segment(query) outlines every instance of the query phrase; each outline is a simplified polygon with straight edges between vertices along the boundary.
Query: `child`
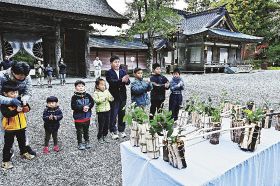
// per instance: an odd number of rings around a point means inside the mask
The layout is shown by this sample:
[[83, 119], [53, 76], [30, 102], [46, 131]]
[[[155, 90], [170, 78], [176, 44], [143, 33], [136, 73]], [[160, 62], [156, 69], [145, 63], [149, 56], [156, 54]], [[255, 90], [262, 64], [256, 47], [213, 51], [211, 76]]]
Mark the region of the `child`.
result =
[[114, 100], [113, 96], [110, 93], [106, 88], [106, 83], [104, 79], [98, 78], [96, 81], [94, 96], [94, 100], [96, 104], [96, 110], [98, 117], [98, 133], [97, 137], [99, 142], [101, 143], [105, 142], [108, 143], [106, 137], [108, 133], [108, 131], [110, 120], [110, 102]]
[[181, 77], [180, 76], [180, 70], [177, 68], [175, 68], [173, 72], [173, 77], [170, 83], [170, 88], [171, 92], [169, 100], [169, 110], [172, 111], [172, 118], [173, 118], [175, 122], [178, 118], [179, 109], [182, 103], [182, 90], [184, 90], [184, 83]]
[[49, 63], [45, 69], [47, 76], [48, 88], [52, 88], [52, 79], [53, 69], [50, 65]]
[[[9, 169], [13, 168], [13, 166], [11, 162], [10, 162], [12, 154], [11, 151], [14, 141], [14, 137], [16, 136], [19, 146], [22, 157], [29, 160], [33, 159], [35, 156], [28, 153], [27, 151], [26, 142], [25, 131], [27, 124], [26, 117], [24, 113], [29, 112], [30, 108], [28, 104], [22, 105], [21, 106], [5, 105], [1, 104], [1, 111], [3, 115], [2, 124], [3, 128], [5, 132], [4, 137], [3, 160], [2, 164], [2, 168], [6, 170]], [[8, 81], [3, 84], [3, 85], [2, 89], [3, 95], [9, 98], [18, 98], [18, 88], [17, 83], [16, 83], [12, 81]]]
[[[88, 134], [90, 122], [92, 112], [91, 111], [92, 107], [94, 106], [94, 102], [93, 99], [90, 94], [86, 93], [85, 86], [85, 82], [81, 81], [82, 80], [77, 80], [74, 85], [75, 85], [75, 91], [73, 97], [72, 95], [71, 103], [71, 107], [73, 111], [73, 117], [74, 119], [77, 136], [78, 144], [78, 148], [79, 150], [83, 150], [91, 148], [90, 144], [89, 143], [89, 132]], [[85, 143], [82, 143], [82, 136], [84, 137]]]
[[[126, 85], [130, 85], [129, 75], [127, 75], [126, 71], [122, 69], [120, 69], [120, 58], [117, 56], [113, 56], [110, 58], [111, 68], [111, 69], [106, 72], [106, 79], [109, 84], [109, 91], [114, 98], [114, 101], [110, 103], [111, 108], [110, 117], [110, 123], [109, 127], [111, 134], [112, 139], [118, 139], [119, 137], [117, 133], [118, 130], [121, 138], [122, 138], [126, 137], [125, 130], [125, 123], [123, 122], [123, 118], [125, 114], [125, 109], [127, 96], [126, 91]], [[118, 127], [116, 127], [116, 120], [118, 120]], [[118, 115], [118, 119], [116, 119], [117, 117]]]
[[152, 85], [150, 81], [144, 81], [142, 77], [143, 76], [143, 72], [141, 68], [135, 68], [134, 71], [135, 80], [131, 85], [131, 97], [132, 103], [135, 102], [137, 107], [138, 106], [145, 107], [149, 105], [150, 104], [150, 100], [148, 95], [147, 92], [152, 90]]
[[157, 110], [158, 113], [162, 109], [163, 103], [165, 99], [165, 93], [166, 91], [169, 87], [169, 82], [167, 78], [165, 76], [161, 75], [161, 68], [159, 64], [157, 63], [156, 63], [152, 66], [154, 74], [151, 76], [150, 81], [151, 81], [153, 85], [153, 89], [151, 92], [151, 105], [150, 110], [151, 120]]
[[58, 102], [58, 98], [54, 96], [51, 96], [46, 99], [47, 105], [43, 113], [44, 126], [45, 130], [45, 146], [43, 150], [43, 153], [48, 154], [49, 152], [49, 147], [48, 149], [50, 137], [53, 136], [54, 146], [53, 150], [57, 152], [59, 151], [57, 136], [59, 127], [60, 127], [60, 123], [59, 122], [63, 117], [62, 111], [60, 109], [57, 103]]

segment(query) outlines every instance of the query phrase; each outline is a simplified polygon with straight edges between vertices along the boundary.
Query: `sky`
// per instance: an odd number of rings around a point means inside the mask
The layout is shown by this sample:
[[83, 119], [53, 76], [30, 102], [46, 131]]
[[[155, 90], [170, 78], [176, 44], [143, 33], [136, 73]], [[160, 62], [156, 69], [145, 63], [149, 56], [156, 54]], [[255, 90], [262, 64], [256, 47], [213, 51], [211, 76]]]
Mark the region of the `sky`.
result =
[[[132, 1], [130, 0], [107, 0], [108, 4], [114, 9], [121, 14], [125, 14], [124, 13], [126, 9], [126, 5], [125, 2], [128, 1]], [[102, 34], [107, 35], [118, 35], [119, 33], [120, 28], [111, 26], [101, 26], [97, 24], [92, 25], [97, 29], [98, 29], [106, 31]], [[174, 8], [178, 9], [182, 9], [181, 10], [186, 7], [186, 2], [185, 4], [184, 0], [177, 0], [175, 4]], [[123, 25], [124, 30], [126, 27], [127, 29], [127, 25]]]

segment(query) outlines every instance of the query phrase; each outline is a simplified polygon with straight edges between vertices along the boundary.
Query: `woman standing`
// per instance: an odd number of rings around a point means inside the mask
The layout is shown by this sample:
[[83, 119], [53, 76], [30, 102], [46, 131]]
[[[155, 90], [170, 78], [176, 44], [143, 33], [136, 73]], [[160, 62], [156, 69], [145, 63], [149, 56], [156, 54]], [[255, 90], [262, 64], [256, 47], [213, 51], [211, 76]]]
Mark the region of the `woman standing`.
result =
[[65, 82], [66, 74], [66, 67], [67, 67], [63, 60], [63, 58], [61, 58], [59, 65], [59, 73], [60, 81], [61, 85], [65, 85], [65, 84], [66, 80]]

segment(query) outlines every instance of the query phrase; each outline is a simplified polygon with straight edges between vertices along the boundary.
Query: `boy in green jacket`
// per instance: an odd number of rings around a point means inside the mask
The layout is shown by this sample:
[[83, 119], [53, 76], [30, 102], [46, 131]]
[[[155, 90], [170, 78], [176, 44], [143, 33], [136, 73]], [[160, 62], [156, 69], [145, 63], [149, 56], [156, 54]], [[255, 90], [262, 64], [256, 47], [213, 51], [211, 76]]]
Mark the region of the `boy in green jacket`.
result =
[[96, 104], [96, 110], [98, 117], [98, 133], [97, 137], [100, 144], [101, 142], [101, 144], [105, 142], [108, 143], [108, 141], [106, 138], [106, 137], [108, 133], [108, 129], [110, 121], [110, 103], [108, 103], [114, 100], [114, 99], [110, 92], [106, 88], [106, 83], [104, 79], [98, 78], [96, 81], [95, 90], [93, 98]]

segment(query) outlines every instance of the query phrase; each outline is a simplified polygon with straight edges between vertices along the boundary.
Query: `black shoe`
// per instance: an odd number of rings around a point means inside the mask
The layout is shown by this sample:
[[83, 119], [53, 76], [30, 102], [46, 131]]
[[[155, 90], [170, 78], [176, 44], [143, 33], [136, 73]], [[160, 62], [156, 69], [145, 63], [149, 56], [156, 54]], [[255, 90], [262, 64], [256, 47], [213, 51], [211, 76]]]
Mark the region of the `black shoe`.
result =
[[36, 156], [36, 152], [32, 150], [30, 146], [26, 146], [27, 152], [32, 155]]

